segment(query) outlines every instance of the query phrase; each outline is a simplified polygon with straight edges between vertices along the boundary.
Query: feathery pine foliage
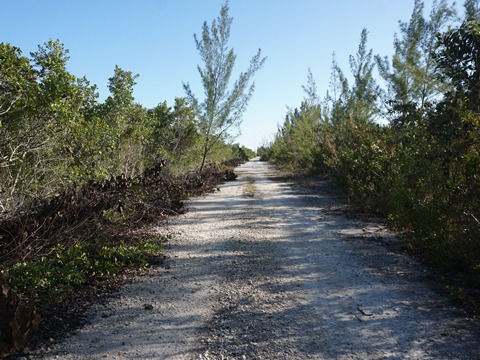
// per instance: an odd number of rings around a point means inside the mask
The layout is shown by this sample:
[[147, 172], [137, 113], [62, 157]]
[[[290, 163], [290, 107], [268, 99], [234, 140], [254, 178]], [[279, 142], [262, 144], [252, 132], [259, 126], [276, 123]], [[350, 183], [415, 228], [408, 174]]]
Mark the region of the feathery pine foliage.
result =
[[255, 74], [263, 65], [266, 59], [261, 57], [261, 49], [253, 56], [246, 71], [240, 73], [238, 78], [231, 86], [231, 78], [236, 59], [236, 55], [233, 49], [227, 48], [233, 19], [229, 15], [228, 1], [222, 6], [219, 16], [213, 20], [210, 27], [205, 21], [202, 30], [202, 34], [200, 38], [194, 35], [195, 43], [205, 67], [197, 66], [205, 96], [204, 100], [200, 102], [191, 89], [188, 83], [183, 84], [188, 101], [194, 110], [198, 120], [199, 131], [202, 137], [202, 157], [200, 169], [205, 165], [207, 158], [218, 143], [226, 142], [232, 136], [231, 131], [239, 126], [247, 106], [253, 94], [254, 86], [252, 79]]

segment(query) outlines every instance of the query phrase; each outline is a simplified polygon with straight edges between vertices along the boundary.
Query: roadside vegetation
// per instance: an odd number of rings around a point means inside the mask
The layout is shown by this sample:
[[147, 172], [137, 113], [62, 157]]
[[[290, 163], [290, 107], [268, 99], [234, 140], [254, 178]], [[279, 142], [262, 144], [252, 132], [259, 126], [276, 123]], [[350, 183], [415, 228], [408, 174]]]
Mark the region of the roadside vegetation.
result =
[[[253, 91], [252, 77], [265, 60], [260, 57], [260, 49], [252, 61], [250, 67], [233, 86], [230, 78], [236, 57], [227, 47], [232, 22], [227, 2], [210, 28], [205, 22], [200, 40], [195, 35], [195, 42], [206, 68], [199, 71], [206, 94], [216, 94], [202, 103], [185, 84], [186, 96], [176, 98], [173, 105], [161, 100], [154, 108], [146, 108], [134, 100], [134, 89], [138, 75], [116, 65], [108, 82], [109, 96], [100, 103], [97, 88], [84, 77], [79, 78], [68, 71], [69, 52], [59, 40], [49, 40], [27, 56], [15, 45], [0, 42], [0, 289], [0, 358], [22, 347], [43, 316], [45, 324], [52, 323], [52, 308], [64, 306], [90, 287], [104, 287], [103, 283], [130, 269], [142, 269], [161, 259], [162, 247], [168, 236], [159, 234], [154, 229], [161, 219], [188, 211], [182, 202], [189, 197], [215, 190], [221, 181], [235, 179], [232, 169], [255, 155], [254, 151], [233, 143], [236, 134], [230, 130], [237, 128]], [[46, 332], [61, 324], [61, 320], [41, 330]]]
[[390, 58], [374, 54], [367, 46], [368, 30], [362, 30], [358, 51], [349, 58], [351, 74], [346, 75], [333, 58], [330, 89], [323, 99], [318, 97], [313, 75], [310, 71], [304, 89], [306, 95], [299, 107], [288, 111], [273, 140], [257, 151], [262, 158], [297, 173], [328, 174], [347, 195], [350, 201], [386, 218], [393, 228], [408, 235], [408, 247], [455, 280], [448, 288], [464, 301], [467, 288], [478, 294], [480, 284], [480, 8], [478, 0], [468, 0], [464, 2], [465, 18], [459, 19], [452, 5], [443, 0], [435, 1], [429, 17], [424, 16], [424, 4], [422, 0], [415, 0], [410, 21], [400, 23], [399, 33], [394, 36], [394, 55]]

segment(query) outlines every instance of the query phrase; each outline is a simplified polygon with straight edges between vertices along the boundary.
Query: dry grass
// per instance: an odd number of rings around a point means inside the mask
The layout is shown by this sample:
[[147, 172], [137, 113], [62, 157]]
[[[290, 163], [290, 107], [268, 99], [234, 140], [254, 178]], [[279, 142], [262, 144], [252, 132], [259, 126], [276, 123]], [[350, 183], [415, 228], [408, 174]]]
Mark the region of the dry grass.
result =
[[243, 195], [249, 197], [254, 197], [257, 191], [257, 189], [255, 185], [254, 184], [254, 180], [251, 178], [247, 177], [247, 183], [243, 188]]

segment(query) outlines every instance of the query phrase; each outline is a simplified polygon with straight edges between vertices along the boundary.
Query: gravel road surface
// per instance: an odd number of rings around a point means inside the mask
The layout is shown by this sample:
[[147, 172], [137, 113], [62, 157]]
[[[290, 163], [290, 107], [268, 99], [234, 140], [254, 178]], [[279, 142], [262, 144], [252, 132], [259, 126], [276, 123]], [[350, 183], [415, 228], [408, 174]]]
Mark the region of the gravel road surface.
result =
[[167, 231], [174, 234], [166, 250], [168, 267], [161, 267], [121, 289], [106, 305], [96, 305], [89, 311], [91, 323], [56, 345], [45, 357], [51, 359], [480, 359], [479, 323], [434, 290], [430, 273], [414, 260], [390, 249], [386, 244], [398, 241], [382, 224], [349, 216], [345, 205], [327, 189], [308, 190], [270, 179], [275, 170], [270, 164], [254, 160], [237, 168], [238, 180], [221, 185], [221, 191], [189, 201], [190, 212], [170, 221]]

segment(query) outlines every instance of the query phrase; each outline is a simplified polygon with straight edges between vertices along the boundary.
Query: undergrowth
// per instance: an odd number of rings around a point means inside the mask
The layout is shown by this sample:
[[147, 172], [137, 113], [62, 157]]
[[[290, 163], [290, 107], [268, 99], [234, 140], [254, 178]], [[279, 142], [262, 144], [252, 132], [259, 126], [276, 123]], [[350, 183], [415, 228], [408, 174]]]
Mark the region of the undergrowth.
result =
[[34, 300], [44, 304], [57, 303], [70, 296], [81, 287], [95, 280], [113, 277], [126, 268], [142, 268], [148, 265], [149, 256], [160, 253], [167, 238], [161, 236], [151, 239], [141, 240], [134, 244], [128, 245], [122, 242], [117, 244], [110, 243], [102, 244], [78, 242], [68, 248], [61, 244], [52, 248], [48, 256], [43, 256], [37, 260], [18, 262], [2, 274], [9, 280], [12, 290], [21, 298]]

